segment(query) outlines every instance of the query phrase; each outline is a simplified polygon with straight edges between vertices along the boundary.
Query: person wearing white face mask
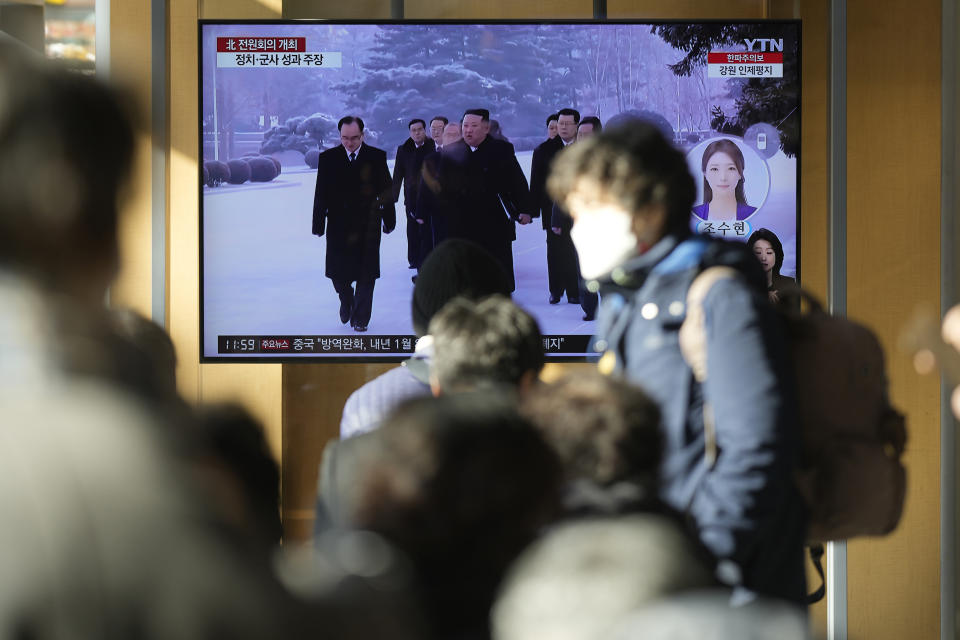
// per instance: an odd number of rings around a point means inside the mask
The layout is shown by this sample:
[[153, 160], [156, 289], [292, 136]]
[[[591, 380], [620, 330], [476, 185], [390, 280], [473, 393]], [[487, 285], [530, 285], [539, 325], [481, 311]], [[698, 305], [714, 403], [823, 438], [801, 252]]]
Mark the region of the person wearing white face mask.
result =
[[[606, 373], [621, 375], [644, 388], [661, 406], [665, 448], [661, 474], [661, 499], [690, 517], [702, 541], [718, 560], [718, 578], [735, 587], [736, 597], [762, 594], [802, 604], [806, 597], [803, 564], [805, 512], [793, 482], [794, 452], [798, 450], [795, 399], [789, 381], [788, 357], [778, 322], [766, 299], [765, 278], [757, 260], [742, 245], [691, 234], [688, 221], [696, 190], [683, 155], [652, 125], [633, 119], [572, 146], [557, 158], [547, 185], [551, 196], [573, 216], [571, 236], [579, 254], [581, 271], [590, 288], [603, 294], [593, 348], [603, 353], [598, 366]], [[678, 333], [686, 314], [687, 289], [701, 271], [716, 264], [732, 267], [738, 276], [715, 282], [703, 299], [709, 373], [703, 383], [697, 382], [679, 347]], [[713, 428], [717, 447], [707, 452], [706, 430]]]

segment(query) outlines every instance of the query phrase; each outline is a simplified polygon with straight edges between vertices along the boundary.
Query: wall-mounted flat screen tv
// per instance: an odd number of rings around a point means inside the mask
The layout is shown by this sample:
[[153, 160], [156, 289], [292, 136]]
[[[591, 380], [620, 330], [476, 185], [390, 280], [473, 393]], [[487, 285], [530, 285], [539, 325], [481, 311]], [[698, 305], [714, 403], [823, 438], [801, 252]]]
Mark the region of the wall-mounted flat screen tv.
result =
[[[535, 149], [549, 138], [548, 116], [568, 107], [605, 125], [632, 116], [653, 121], [686, 154], [699, 191], [690, 221], [694, 230], [742, 242], [761, 227], [774, 232], [783, 246], [782, 275], [798, 276], [800, 112], [800, 23], [796, 21], [617, 22], [613, 21], [464, 22], [202, 21], [199, 26], [201, 190], [201, 360], [399, 360], [415, 351], [411, 301], [418, 264], [428, 255], [433, 242], [455, 232], [443, 228], [444, 216], [427, 217], [427, 176], [446, 150], [435, 151], [434, 134], [443, 144], [443, 120], [457, 124], [469, 108], [490, 111], [483, 135], [509, 141], [513, 151], [489, 171], [520, 172], [527, 188]], [[513, 299], [538, 319], [549, 359], [585, 358], [595, 323], [577, 301], [577, 288], [555, 282], [565, 267], [547, 252], [564, 254], [565, 228], [558, 236], [542, 215], [525, 224], [523, 198], [501, 194], [501, 218], [477, 221], [513, 235], [496, 259], [513, 273]], [[707, 165], [728, 164], [739, 183], [735, 216], [713, 204]], [[352, 121], [338, 128], [343, 116], [355, 116], [364, 122]], [[457, 132], [448, 128], [450, 146]]]

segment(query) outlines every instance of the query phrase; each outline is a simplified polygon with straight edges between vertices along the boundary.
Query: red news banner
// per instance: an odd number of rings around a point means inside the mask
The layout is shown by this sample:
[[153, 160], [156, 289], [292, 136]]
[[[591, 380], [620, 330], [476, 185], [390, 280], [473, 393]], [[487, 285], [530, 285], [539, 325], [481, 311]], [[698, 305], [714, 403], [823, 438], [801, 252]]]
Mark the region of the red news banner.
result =
[[342, 61], [341, 52], [307, 52], [305, 37], [258, 37], [234, 36], [234, 37], [217, 37], [217, 68], [258, 68], [262, 67], [283, 68], [331, 67], [341, 67]]
[[734, 77], [757, 78], [783, 78], [783, 52], [740, 52], [709, 52], [708, 57], [708, 78], [729, 78]]

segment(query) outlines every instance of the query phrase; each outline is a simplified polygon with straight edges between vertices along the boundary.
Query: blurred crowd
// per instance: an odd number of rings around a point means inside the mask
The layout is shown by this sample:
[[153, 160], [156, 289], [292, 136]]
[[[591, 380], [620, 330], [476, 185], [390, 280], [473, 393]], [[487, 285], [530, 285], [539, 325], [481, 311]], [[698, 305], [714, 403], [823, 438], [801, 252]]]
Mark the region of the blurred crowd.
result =
[[[0, 43], [0, 408], [0, 457], [5, 476], [0, 489], [0, 638], [323, 638], [460, 640], [731, 639], [809, 637], [803, 557], [806, 510], [791, 480], [798, 439], [785, 349], [761, 262], [746, 246], [691, 236], [689, 220], [696, 189], [683, 156], [652, 125], [629, 121], [578, 142], [557, 156], [547, 184], [551, 199], [571, 217], [580, 260], [590, 264], [600, 305], [594, 342], [600, 365], [576, 367], [546, 383], [542, 339], [536, 319], [510, 300], [511, 282], [494, 257], [465, 239], [448, 239], [431, 252], [418, 273], [411, 311], [418, 338], [416, 356], [357, 390], [344, 407], [340, 437], [326, 445], [320, 469], [314, 542], [309, 552], [282, 547], [278, 470], [258, 422], [239, 406], [191, 406], [178, 395], [174, 346], [162, 328], [130, 311], [107, 308], [104, 298], [118, 267], [117, 217], [131, 167], [136, 133], [124, 95], [90, 79], [49, 68], [12, 45]], [[718, 263], [740, 274], [715, 286], [703, 301], [711, 376], [698, 382], [677, 343], [690, 282], [699, 269]]]

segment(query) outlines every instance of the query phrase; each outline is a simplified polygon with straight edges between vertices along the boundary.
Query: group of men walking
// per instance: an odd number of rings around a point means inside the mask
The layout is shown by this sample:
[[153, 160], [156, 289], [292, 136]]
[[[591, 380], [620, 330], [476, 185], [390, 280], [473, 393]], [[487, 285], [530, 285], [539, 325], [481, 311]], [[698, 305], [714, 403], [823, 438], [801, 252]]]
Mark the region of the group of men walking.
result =
[[[313, 210], [313, 234], [327, 237], [325, 275], [331, 280], [340, 300], [339, 319], [359, 332], [366, 331], [371, 317], [374, 283], [380, 275], [379, 256], [381, 233], [390, 234], [397, 225], [395, 204], [403, 193], [406, 223], [408, 267], [416, 270], [435, 245], [447, 237], [470, 240], [488, 251], [503, 268], [511, 290], [515, 290], [512, 244], [516, 237], [516, 224], [527, 225], [540, 216], [546, 233], [549, 303], [557, 304], [565, 292], [569, 303], [581, 303], [585, 320], [593, 320], [597, 297], [584, 289], [570, 233], [572, 222], [562, 211], [556, 209], [546, 192], [546, 180], [554, 155], [576, 139], [581, 116], [573, 109], [565, 109], [550, 117], [558, 122], [556, 137], [550, 137], [535, 149], [529, 187], [510, 141], [491, 135], [488, 109], [467, 109], [459, 124], [437, 115], [428, 124], [420, 118], [408, 122], [410, 137], [398, 147], [393, 175], [389, 173], [385, 152], [363, 142], [364, 122], [356, 116], [345, 116], [338, 124], [342, 144], [320, 153]], [[582, 133], [599, 128], [599, 119], [589, 118], [582, 123]]]

